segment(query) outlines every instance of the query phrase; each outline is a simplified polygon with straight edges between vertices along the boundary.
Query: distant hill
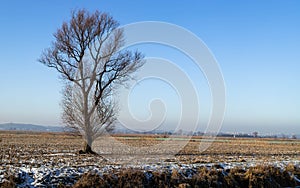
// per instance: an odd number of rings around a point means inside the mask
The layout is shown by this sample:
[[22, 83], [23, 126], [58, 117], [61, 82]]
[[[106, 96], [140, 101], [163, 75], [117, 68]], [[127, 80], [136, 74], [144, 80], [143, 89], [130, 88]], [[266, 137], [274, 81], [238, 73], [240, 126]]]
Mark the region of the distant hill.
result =
[[58, 126], [44, 126], [40, 125], [26, 124], [10, 123], [6, 123], [4, 124], [0, 124], [0, 130], [7, 130], [24, 131], [29, 131], [46, 132], [62, 132], [64, 131], [64, 127]]

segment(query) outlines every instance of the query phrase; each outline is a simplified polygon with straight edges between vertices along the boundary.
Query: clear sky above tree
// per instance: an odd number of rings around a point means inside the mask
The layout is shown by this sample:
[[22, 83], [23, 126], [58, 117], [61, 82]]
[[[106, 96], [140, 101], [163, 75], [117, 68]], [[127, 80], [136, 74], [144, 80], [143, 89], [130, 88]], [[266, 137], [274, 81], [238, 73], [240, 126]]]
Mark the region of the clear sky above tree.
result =
[[[97, 10], [108, 12], [122, 25], [140, 21], [163, 21], [179, 25], [191, 31], [203, 40], [215, 56], [222, 70], [226, 84], [227, 96], [227, 108], [223, 127], [223, 131], [244, 131], [300, 133], [300, 98], [299, 75], [300, 65], [300, 22], [299, 1], [256, 1], [246, 2], [232, 1], [228, 2], [194, 1], [151, 1], [147, 2], [135, 1], [30, 1], [8, 1], [1, 4], [0, 19], [1, 26], [0, 35], [1, 44], [0, 57], [1, 68], [0, 73], [0, 123], [12, 122], [51, 125], [61, 124], [59, 102], [61, 98], [60, 92], [62, 84], [56, 72], [52, 71], [37, 63], [40, 53], [53, 39], [53, 33], [62, 23], [68, 19], [70, 11], [74, 9], [85, 8], [92, 11]], [[141, 48], [148, 56], [160, 56], [173, 60], [186, 71], [197, 84], [197, 73], [180, 63], [187, 59], [172, 50], [159, 47], [156, 50], [146, 46]], [[204, 77], [199, 80], [198, 89], [205, 109], [209, 109], [209, 89], [205, 81]], [[209, 116], [209, 110], [205, 111], [203, 116]]]

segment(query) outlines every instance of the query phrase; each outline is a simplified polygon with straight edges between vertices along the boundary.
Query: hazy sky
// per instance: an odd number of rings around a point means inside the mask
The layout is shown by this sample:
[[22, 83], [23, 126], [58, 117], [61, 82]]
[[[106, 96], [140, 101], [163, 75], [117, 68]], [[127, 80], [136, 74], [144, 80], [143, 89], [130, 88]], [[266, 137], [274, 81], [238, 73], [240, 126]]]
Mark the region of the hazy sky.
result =
[[[37, 62], [42, 50], [50, 45], [53, 40], [53, 34], [62, 23], [70, 18], [70, 11], [81, 8], [85, 8], [91, 11], [98, 10], [110, 13], [122, 25], [143, 21], [162, 21], [178, 25], [187, 29], [202, 39], [214, 55], [222, 71], [226, 86], [226, 112], [222, 130], [240, 132], [257, 131], [261, 132], [300, 133], [300, 73], [300, 1], [292, 1], [134, 1], [114, 1], [9, 1], [1, 2], [0, 13], [0, 42], [0, 123], [12, 122], [51, 125], [60, 125], [60, 106], [62, 83], [58, 78], [58, 74], [53, 70], [48, 68]], [[203, 76], [181, 63], [190, 60], [167, 48], [160, 46], [155, 47], [146, 45], [139, 48], [148, 56], [155, 56], [169, 59], [185, 70], [193, 81], [199, 93], [203, 119], [207, 119], [210, 109], [209, 88]], [[151, 98], [151, 91], [161, 85], [160, 96], [166, 99], [166, 104], [174, 105], [170, 99], [177, 99], [173, 91], [169, 95], [164, 92], [173, 89], [161, 83], [145, 82], [138, 87], [148, 95], [137, 95], [144, 92], [137, 92], [134, 97], [142, 102]], [[168, 117], [170, 121], [176, 121], [178, 109], [174, 108]], [[143, 111], [146, 104], [138, 103], [133, 111]], [[139, 116], [143, 117], [146, 113], [142, 112]]]

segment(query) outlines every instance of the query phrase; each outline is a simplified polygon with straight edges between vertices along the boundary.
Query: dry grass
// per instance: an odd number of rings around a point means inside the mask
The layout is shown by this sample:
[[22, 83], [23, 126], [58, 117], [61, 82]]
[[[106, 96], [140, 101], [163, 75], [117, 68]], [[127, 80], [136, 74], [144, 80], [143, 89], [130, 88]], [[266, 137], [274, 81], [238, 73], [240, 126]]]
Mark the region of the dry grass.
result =
[[96, 174], [84, 174], [75, 185], [76, 188], [83, 187], [292, 187], [299, 186], [299, 183], [291, 178], [290, 172], [294, 175], [300, 175], [300, 169], [295, 169], [292, 171], [285, 169], [283, 172], [280, 168], [256, 166], [247, 170], [237, 169], [231, 169], [226, 172], [216, 169], [199, 168], [195, 174], [191, 178], [187, 178], [176, 170], [161, 173], [157, 172], [144, 172], [137, 170], [126, 170], [111, 174], [104, 174], [102, 177]]
[[208, 149], [202, 152], [199, 152], [199, 141], [190, 141], [188, 145], [186, 145], [184, 149], [179, 152], [178, 157], [184, 160], [195, 162], [226, 162], [230, 161], [237, 162], [241, 162], [253, 159], [263, 161], [275, 161], [295, 159], [300, 159], [300, 140], [260, 139], [253, 139], [255, 138], [247, 139], [239, 138], [235, 139], [225, 138], [217, 138]]
[[3, 165], [11, 165], [17, 167], [24, 165], [30, 165], [34, 167], [38, 167], [41, 165], [48, 165], [55, 166], [61, 164], [69, 164], [72, 166], [88, 165], [92, 165], [103, 160], [102, 156], [77, 155], [79, 150], [83, 147], [83, 141], [81, 136], [75, 136], [69, 135], [65, 133], [49, 133], [15, 132], [0, 132], [0, 136], [2, 140], [0, 147], [0, 158], [2, 167], [3, 169]]
[[[264, 161], [272, 161], [296, 159], [300, 160], [300, 140], [265, 139], [221, 138], [217, 138], [208, 149], [202, 152], [199, 151], [199, 144], [201, 141], [201, 137], [193, 137], [190, 141], [176, 156], [175, 160], [187, 163], [231, 162], [241, 162], [253, 159]], [[1, 143], [0, 148], [0, 158], [2, 163], [8, 163], [14, 165], [30, 163], [35, 160], [39, 160], [50, 161], [53, 163], [59, 162], [59, 160], [68, 160], [71, 164], [75, 161], [75, 165], [79, 165], [81, 158], [87, 156], [77, 155], [77, 152], [83, 147], [83, 141], [81, 136], [75, 136], [62, 133], [47, 133], [13, 132], [0, 132]], [[115, 139], [123, 143], [122, 147], [114, 146], [106, 143], [99, 149], [104, 150], [113, 148], [121, 154], [125, 154], [125, 150], [124, 145], [129, 147], [132, 146], [146, 148], [158, 144], [162, 142], [163, 136], [149, 135], [142, 136], [140, 135], [115, 135]], [[169, 148], [177, 146], [173, 144], [168, 146]], [[58, 154], [65, 154], [63, 159]], [[85, 165], [89, 160], [85, 160]], [[92, 164], [96, 161], [91, 160]]]

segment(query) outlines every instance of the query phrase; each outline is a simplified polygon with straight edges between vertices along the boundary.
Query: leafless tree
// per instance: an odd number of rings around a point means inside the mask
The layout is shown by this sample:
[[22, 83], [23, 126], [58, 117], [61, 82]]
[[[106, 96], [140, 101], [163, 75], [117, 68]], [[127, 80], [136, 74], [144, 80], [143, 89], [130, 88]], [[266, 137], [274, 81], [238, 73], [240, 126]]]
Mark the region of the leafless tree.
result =
[[252, 133], [254, 138], [257, 138], [258, 136], [258, 132], [256, 131]]
[[113, 93], [117, 84], [123, 84], [131, 78], [132, 74], [143, 65], [143, 55], [138, 52], [132, 52], [121, 48], [124, 47], [124, 39], [123, 30], [117, 27], [120, 25], [112, 17], [105, 13], [101, 13], [97, 11], [92, 14], [85, 10], [79, 10], [72, 13], [71, 21], [63, 23], [61, 28], [54, 34], [55, 40], [50, 48], [46, 49], [42, 54], [39, 61], [49, 67], [56, 69], [60, 74], [62, 79], [65, 80], [65, 87], [63, 91], [63, 98], [62, 102], [63, 112], [62, 117], [65, 124], [69, 127], [82, 133], [86, 141], [84, 151], [86, 153], [94, 153], [92, 149], [93, 141], [101, 135], [105, 131], [111, 130], [116, 119], [117, 110], [117, 106], [113, 101]]

